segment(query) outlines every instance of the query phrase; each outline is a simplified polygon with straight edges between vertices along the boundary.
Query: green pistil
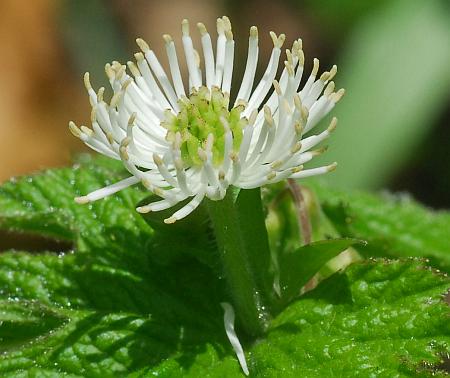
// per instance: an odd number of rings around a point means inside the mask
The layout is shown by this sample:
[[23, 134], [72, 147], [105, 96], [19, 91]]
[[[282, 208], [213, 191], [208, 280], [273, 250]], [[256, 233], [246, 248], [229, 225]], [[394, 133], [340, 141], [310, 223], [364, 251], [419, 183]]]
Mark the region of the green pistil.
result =
[[229, 98], [228, 94], [224, 94], [219, 88], [213, 87], [210, 91], [207, 87], [202, 87], [198, 90], [194, 90], [189, 98], [185, 97], [180, 99], [178, 102], [180, 110], [176, 117], [170, 111], [166, 111], [165, 120], [160, 124], [168, 130], [166, 138], [169, 141], [173, 141], [177, 132], [181, 133], [181, 156], [186, 166], [191, 166], [202, 165], [203, 163], [198, 153], [198, 147], [204, 149], [208, 135], [212, 134], [214, 138], [212, 150], [213, 156], [213, 164], [216, 166], [221, 165], [224, 159], [225, 141], [225, 128], [221, 119], [226, 119], [233, 136], [233, 151], [237, 153], [241, 144], [243, 133], [243, 129], [248, 123], [247, 118], [241, 118], [241, 114], [244, 109], [244, 105], [239, 105], [228, 111], [229, 102]]

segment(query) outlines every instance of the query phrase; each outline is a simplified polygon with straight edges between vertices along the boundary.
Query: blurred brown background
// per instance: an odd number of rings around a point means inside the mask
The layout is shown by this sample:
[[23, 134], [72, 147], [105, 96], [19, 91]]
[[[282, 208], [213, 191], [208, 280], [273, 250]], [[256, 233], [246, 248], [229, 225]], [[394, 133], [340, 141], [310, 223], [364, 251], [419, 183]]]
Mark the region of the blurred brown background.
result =
[[12, 176], [26, 174], [43, 168], [67, 165], [76, 153], [84, 150], [83, 145], [67, 131], [68, 120], [74, 120], [79, 124], [88, 123], [90, 110], [82, 79], [84, 71], [90, 71], [94, 87], [106, 85], [103, 69], [105, 63], [112, 60], [127, 61], [136, 50], [134, 39], [139, 36], [147, 40], [165, 65], [162, 34], [167, 33], [179, 38], [181, 20], [188, 17], [194, 26], [197, 21], [204, 22], [213, 36], [216, 17], [226, 14], [231, 18], [236, 42], [235, 81], [245, 66], [248, 27], [256, 24], [260, 30], [260, 63], [266, 64], [271, 46], [268, 30], [287, 34], [287, 47], [299, 36], [303, 38], [307, 62], [319, 56], [324, 70], [337, 61], [340, 71], [336, 79], [338, 86], [344, 86], [349, 93], [337, 110], [341, 122], [327, 161], [339, 160], [340, 168], [333, 178], [339, 186], [366, 188], [387, 187], [411, 192], [421, 200], [436, 207], [450, 207], [449, 128], [450, 50], [450, 6], [447, 0], [361, 0], [209, 1], [191, 0], [158, 2], [145, 0], [1, 0], [0, 5], [0, 32], [2, 69], [0, 73], [0, 182]]

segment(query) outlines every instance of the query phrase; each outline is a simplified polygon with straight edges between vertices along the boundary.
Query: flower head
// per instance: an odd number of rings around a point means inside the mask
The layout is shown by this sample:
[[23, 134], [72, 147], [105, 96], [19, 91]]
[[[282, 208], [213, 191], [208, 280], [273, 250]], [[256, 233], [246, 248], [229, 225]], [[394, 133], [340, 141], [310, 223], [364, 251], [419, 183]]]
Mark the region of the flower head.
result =
[[336, 91], [332, 79], [338, 70], [336, 66], [318, 76], [319, 61], [314, 59], [313, 69], [302, 88], [300, 84], [304, 69], [304, 58], [301, 39], [295, 41], [291, 49], [286, 50], [285, 66], [279, 79], [275, 80], [285, 36], [270, 32], [274, 46], [266, 69], [260, 81], [254, 81], [258, 59], [258, 31], [254, 25], [250, 30], [248, 56], [244, 74], [236, 94], [230, 97], [233, 70], [234, 42], [230, 21], [226, 16], [217, 20], [217, 44], [215, 55], [210, 35], [202, 23], [197, 24], [201, 37], [203, 60], [193, 46], [188, 20], [182, 21], [182, 41], [188, 72], [188, 83], [183, 82], [173, 39], [168, 35], [164, 35], [171, 80], [145, 40], [136, 39], [141, 52], [135, 54], [136, 62], [128, 62], [126, 66], [114, 61], [105, 67], [114, 94], [109, 104], [103, 100], [104, 87], [94, 92], [87, 73], [85, 82], [92, 108], [92, 129], [70, 123], [70, 130], [88, 146], [104, 155], [121, 160], [132, 176], [75, 200], [80, 203], [94, 201], [140, 182], [149, 190], [160, 197], [159, 201], [137, 208], [142, 213], [167, 209], [189, 198], [189, 202], [164, 222], [171, 223], [188, 215], [207, 197], [212, 200], [221, 200], [230, 186], [249, 189], [291, 178], [301, 178], [325, 173], [334, 169], [337, 164], [304, 170], [303, 165], [325, 150], [313, 148], [327, 138], [337, 125], [335, 117], [325, 131], [305, 137], [334, 106], [344, 94], [344, 89]]

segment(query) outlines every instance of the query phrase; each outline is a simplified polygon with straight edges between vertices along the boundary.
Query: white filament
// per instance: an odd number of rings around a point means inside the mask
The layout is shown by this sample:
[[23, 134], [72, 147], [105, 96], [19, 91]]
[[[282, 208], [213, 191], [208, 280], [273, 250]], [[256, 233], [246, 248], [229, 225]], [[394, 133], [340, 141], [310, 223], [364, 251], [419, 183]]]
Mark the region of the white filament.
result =
[[225, 329], [227, 336], [238, 359], [240, 365], [244, 374], [248, 376], [249, 372], [244, 352], [240, 342], [234, 329], [235, 314], [233, 308], [231, 304], [226, 302], [221, 303], [221, 305], [224, 310], [224, 323]]
[[[140, 212], [161, 211], [189, 199], [184, 206], [164, 221], [169, 224], [185, 217], [197, 208], [205, 197], [214, 200], [222, 199], [230, 185], [247, 189], [278, 182], [290, 177], [296, 179], [325, 173], [334, 169], [336, 164], [304, 170], [302, 166], [319, 153], [311, 149], [328, 138], [337, 124], [334, 118], [327, 130], [303, 138], [304, 134], [309, 132], [328, 114], [343, 95], [343, 90], [334, 91], [334, 82], [330, 81], [337, 72], [336, 66], [318, 78], [319, 61], [315, 59], [312, 71], [303, 88], [299, 88], [303, 72], [304, 58], [300, 40], [295, 41], [292, 50], [287, 50], [285, 65], [278, 82], [274, 80], [277, 75], [284, 35], [270, 34], [274, 45], [265, 72], [253, 90], [259, 53], [257, 28], [252, 26], [250, 32], [247, 62], [234, 105], [242, 107], [241, 118], [245, 118], [239, 150], [235, 150], [235, 137], [225, 116], [220, 117], [224, 129], [223, 158], [219, 164], [213, 160], [214, 137], [211, 133], [198, 152], [202, 164], [186, 167], [182, 154], [183, 136], [178, 132], [169, 138], [164, 122], [173, 122], [179, 111], [179, 101], [187, 101], [192, 88], [186, 91], [180, 71], [180, 66], [172, 37], [164, 35], [171, 77], [170, 81], [161, 64], [149, 46], [141, 38], [136, 41], [143, 52], [135, 54], [136, 63], [128, 62], [126, 66], [113, 62], [105, 67], [114, 94], [108, 105], [103, 99], [104, 88], [94, 91], [89, 80], [89, 74], [85, 74], [85, 83], [92, 109], [91, 121], [92, 129], [70, 123], [70, 131], [92, 149], [114, 159], [121, 160], [132, 176], [76, 199], [81, 203], [98, 200], [140, 182], [162, 200], [139, 207]], [[217, 19], [217, 45], [215, 54], [209, 34], [203, 24], [197, 24], [201, 37], [205, 74], [201, 71], [200, 57], [193, 44], [187, 19], [182, 22], [182, 42], [189, 75], [187, 82], [196, 90], [211, 91], [219, 89], [228, 97], [232, 87], [235, 42], [228, 17]]]

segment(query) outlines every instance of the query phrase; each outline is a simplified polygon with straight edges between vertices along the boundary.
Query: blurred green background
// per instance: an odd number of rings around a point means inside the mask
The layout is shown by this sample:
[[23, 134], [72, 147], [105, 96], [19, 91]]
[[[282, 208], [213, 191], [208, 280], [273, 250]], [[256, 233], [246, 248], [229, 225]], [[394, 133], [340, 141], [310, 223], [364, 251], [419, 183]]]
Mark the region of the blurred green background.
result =
[[0, 38], [3, 42], [2, 61], [6, 63], [0, 86], [3, 121], [0, 125], [0, 180], [46, 167], [67, 164], [72, 155], [83, 149], [81, 143], [72, 139], [67, 130], [68, 119], [88, 123], [90, 112], [82, 81], [82, 73], [90, 70], [95, 87], [105, 84], [103, 69], [105, 63], [112, 60], [127, 61], [137, 49], [133, 41], [138, 36], [146, 39], [166, 66], [165, 54], [161, 34], [168, 33], [179, 38], [181, 19], [188, 18], [194, 23], [202, 20], [213, 33], [216, 18], [224, 14], [231, 18], [236, 42], [235, 72], [234, 79], [237, 84], [245, 66], [248, 29], [252, 24], [260, 28], [260, 63], [265, 66], [271, 49], [270, 30], [287, 35], [286, 48], [299, 36], [303, 39], [308, 71], [314, 57], [319, 57], [323, 71], [336, 62], [340, 70], [335, 80], [338, 86], [346, 88], [346, 95], [332, 113], [340, 119], [338, 129], [330, 140], [330, 150], [322, 157], [322, 162], [339, 161], [339, 170], [326, 178], [335, 185], [346, 188], [376, 189], [386, 188], [397, 191], [407, 191], [424, 203], [437, 208], [450, 208], [450, 0], [360, 0], [210, 1], [80, 0], [39, 0], [34, 2], [3, 0], [1, 6]]

